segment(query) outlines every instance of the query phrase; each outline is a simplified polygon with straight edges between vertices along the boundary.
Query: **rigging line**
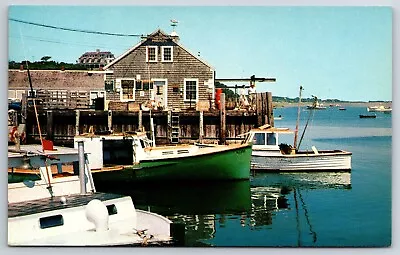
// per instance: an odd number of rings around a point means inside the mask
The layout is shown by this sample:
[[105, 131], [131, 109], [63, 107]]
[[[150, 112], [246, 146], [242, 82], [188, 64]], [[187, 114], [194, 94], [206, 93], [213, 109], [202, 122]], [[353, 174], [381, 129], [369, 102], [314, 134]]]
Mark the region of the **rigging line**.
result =
[[[19, 28], [21, 39], [22, 44], [25, 57], [25, 61], [27, 69], [28, 79], [30, 87], [32, 97], [34, 93], [30, 73], [29, 67], [26, 55], [26, 51], [24, 41], [23, 39], [21, 27], [19, 27]], [[36, 103], [34, 98], [32, 98], [34, 109], [37, 124], [38, 128], [39, 136], [42, 148], [43, 153], [45, 153], [44, 145], [43, 141], [42, 136], [39, 119], [37, 111]], [[48, 187], [47, 187], [50, 193], [51, 197], [53, 197], [53, 193], [51, 184], [50, 179], [49, 168], [47, 163], [47, 159], [45, 159], [46, 175], [47, 173], [48, 183]], [[27, 96], [27, 100], [28, 98], [28, 97], [29, 93]]]
[[300, 248], [301, 246], [301, 232], [300, 228], [299, 215], [298, 204], [297, 197], [296, 188], [292, 189], [294, 190], [294, 196], [296, 212], [296, 226], [298, 235], [298, 239], [297, 244]]
[[43, 27], [54, 29], [67, 31], [74, 32], [78, 32], [91, 34], [104, 35], [110, 36], [129, 37], [142, 37], [145, 35], [141, 34], [127, 34], [113, 33], [105, 32], [95, 31], [80, 29], [68, 28], [55, 26], [43, 24], [32, 22], [25, 21], [17, 19], [11, 18], [8, 19], [11, 21], [17, 22], [21, 23], [26, 24]]
[[312, 109], [311, 108], [310, 113], [305, 126], [301, 137], [299, 143], [298, 148], [296, 149], [300, 148], [301, 143], [305, 134], [305, 132], [307, 128], [312, 115], [314, 114], [314, 109]]
[[[33, 41], [47, 42], [51, 43], [67, 45], [74, 46], [84, 46], [106, 48], [110, 48], [110, 46], [104, 45], [85, 44], [81, 43], [65, 42], [48, 39], [38, 37], [30, 36], [25, 36], [25, 38], [26, 38]], [[131, 46], [129, 46], [117, 45], [117, 47], [115, 47], [116, 45], [112, 45], [113, 49], [121, 49], [125, 50]], [[17, 38], [17, 36], [11, 35], [8, 37], [13, 38]]]
[[317, 239], [317, 233], [314, 231], [310, 221], [309, 218], [308, 210], [305, 203], [301, 193], [300, 192], [300, 188], [298, 191], [299, 197], [302, 203], [302, 205], [304, 212], [305, 217], [308, 225], [309, 225], [309, 229], [311, 233], [313, 236], [313, 242], [316, 243]]

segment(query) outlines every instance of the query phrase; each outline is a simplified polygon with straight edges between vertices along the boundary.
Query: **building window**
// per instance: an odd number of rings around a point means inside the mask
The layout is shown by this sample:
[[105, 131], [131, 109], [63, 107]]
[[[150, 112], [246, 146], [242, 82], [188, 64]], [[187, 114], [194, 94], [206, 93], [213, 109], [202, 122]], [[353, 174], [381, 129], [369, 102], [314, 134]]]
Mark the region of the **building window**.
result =
[[162, 49], [162, 61], [165, 62], [173, 62], [173, 47], [171, 46], [163, 46]]
[[136, 90], [143, 90], [143, 82], [141, 80], [137, 80], [136, 83]]
[[146, 49], [146, 61], [149, 62], [157, 62], [157, 46], [147, 46]]
[[105, 83], [105, 90], [109, 92], [114, 90], [114, 81], [112, 80], [106, 80]]
[[131, 80], [125, 79], [127, 80], [121, 80], [121, 84], [120, 97], [121, 101], [134, 101], [135, 99], [134, 95], [135, 87], [135, 80]]
[[154, 89], [153, 88], [153, 81], [149, 80], [142, 80], [142, 89], [146, 91]]
[[184, 101], [197, 101], [198, 97], [198, 79], [184, 79]]

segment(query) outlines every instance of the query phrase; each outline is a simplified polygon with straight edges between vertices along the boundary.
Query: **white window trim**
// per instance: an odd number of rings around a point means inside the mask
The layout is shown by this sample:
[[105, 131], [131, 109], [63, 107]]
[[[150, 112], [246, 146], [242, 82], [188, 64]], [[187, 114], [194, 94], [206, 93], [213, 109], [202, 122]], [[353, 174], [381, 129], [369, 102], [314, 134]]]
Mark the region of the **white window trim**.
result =
[[[192, 101], [193, 102], [198, 102], [199, 96], [199, 79], [195, 78], [197, 79], [189, 78], [184, 78], [184, 85], [183, 92], [184, 98], [184, 102], [188, 102]], [[186, 82], [188, 81], [195, 81], [196, 83], [196, 98], [194, 101], [193, 99], [191, 100], [188, 98], [186, 98]]]
[[[123, 102], [128, 102], [135, 101], [135, 95], [136, 83], [136, 79], [134, 78], [117, 78], [116, 81], [116, 89], [120, 90], [119, 91], [120, 97], [120, 101]], [[135, 82], [133, 90], [133, 99], [123, 99], [123, 95], [122, 82], [120, 82], [124, 80], [134, 80]]]
[[[161, 48], [162, 58], [162, 62], [173, 62], [173, 46], [162, 46]], [[164, 57], [164, 49], [167, 49], [165, 48], [170, 48], [171, 50], [171, 60], [165, 60]]]
[[156, 81], [164, 81], [165, 83], [163, 91], [164, 95], [164, 108], [167, 107], [168, 103], [168, 89], [167, 91], [168, 85], [168, 80], [166, 79], [161, 79], [155, 78], [153, 79], [152, 77], [151, 81], [153, 81], [153, 89], [155, 94], [156, 92], [156, 91], [154, 83]]
[[[106, 91], [104, 90], [91, 90], [89, 93], [90, 105], [93, 105], [93, 99], [102, 98], [104, 98], [104, 102], [106, 99]], [[96, 93], [96, 97], [92, 96], [92, 94], [93, 96], [95, 92]]]
[[[156, 46], [146, 46], [146, 62], [158, 62], [158, 47]], [[149, 60], [149, 48], [154, 48], [155, 50], [155, 60]]]

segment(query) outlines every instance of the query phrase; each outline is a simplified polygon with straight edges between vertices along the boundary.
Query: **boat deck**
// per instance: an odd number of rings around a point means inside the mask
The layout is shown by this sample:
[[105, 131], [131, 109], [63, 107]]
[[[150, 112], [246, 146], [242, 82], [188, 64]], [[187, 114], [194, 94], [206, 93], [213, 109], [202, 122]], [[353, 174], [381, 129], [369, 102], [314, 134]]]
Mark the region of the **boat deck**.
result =
[[52, 198], [46, 198], [28, 201], [12, 203], [8, 204], [8, 218], [24, 216], [49, 211], [70, 208], [87, 205], [91, 200], [96, 199], [103, 201], [125, 197], [124, 195], [96, 192], [98, 193], [86, 194], [77, 194], [66, 196], [67, 202], [65, 205], [61, 203], [60, 196], [56, 196]]

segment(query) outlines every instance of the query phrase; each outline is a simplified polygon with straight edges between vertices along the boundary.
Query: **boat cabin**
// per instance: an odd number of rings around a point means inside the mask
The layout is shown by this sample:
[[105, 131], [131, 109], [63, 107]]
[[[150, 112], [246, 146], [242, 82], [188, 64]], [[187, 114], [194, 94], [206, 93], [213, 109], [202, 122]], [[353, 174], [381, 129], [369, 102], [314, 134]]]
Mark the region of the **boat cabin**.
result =
[[282, 133], [288, 134], [295, 133], [287, 128], [272, 127], [268, 124], [261, 127], [253, 129], [251, 129], [246, 140], [248, 142], [252, 142], [252, 146], [253, 150], [262, 150], [275, 151], [279, 154], [281, 149], [279, 143], [279, 134]]

